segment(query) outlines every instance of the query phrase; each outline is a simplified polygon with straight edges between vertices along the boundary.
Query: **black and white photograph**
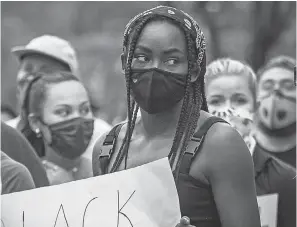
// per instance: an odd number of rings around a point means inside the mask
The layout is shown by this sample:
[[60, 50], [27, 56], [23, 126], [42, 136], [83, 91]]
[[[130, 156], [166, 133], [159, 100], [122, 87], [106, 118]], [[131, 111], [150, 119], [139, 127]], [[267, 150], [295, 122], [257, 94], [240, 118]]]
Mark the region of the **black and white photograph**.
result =
[[1, 227], [244, 227], [296, 227], [296, 17], [296, 1], [1, 1], [1, 219]]

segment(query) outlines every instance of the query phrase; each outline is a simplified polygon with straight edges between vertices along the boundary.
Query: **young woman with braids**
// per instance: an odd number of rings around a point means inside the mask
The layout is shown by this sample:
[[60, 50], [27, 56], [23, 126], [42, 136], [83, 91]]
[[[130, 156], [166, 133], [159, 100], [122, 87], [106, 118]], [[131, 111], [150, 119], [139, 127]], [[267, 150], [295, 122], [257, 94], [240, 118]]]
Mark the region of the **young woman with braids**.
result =
[[[99, 175], [131, 168], [166, 157], [170, 160], [178, 191], [182, 215], [190, 218], [191, 224], [197, 227], [260, 227], [260, 221], [256, 197], [252, 160], [249, 151], [239, 133], [227, 124], [207, 113], [207, 105], [204, 92], [204, 77], [206, 65], [205, 46], [205, 39], [198, 25], [190, 16], [179, 10], [170, 7], [160, 6], [144, 12], [136, 16], [127, 26], [124, 35], [124, 48], [122, 58], [122, 63], [126, 78], [127, 86], [128, 114], [128, 122], [117, 126], [107, 135], [98, 140], [93, 150], [93, 169], [94, 175]], [[135, 117], [140, 107], [141, 117]]]
[[92, 176], [91, 161], [82, 156], [86, 149], [91, 139], [93, 133], [94, 123], [93, 116], [91, 112], [89, 98], [86, 90], [82, 83], [76, 77], [69, 73], [65, 72], [50, 72], [48, 73], [39, 73], [28, 76], [29, 83], [25, 90], [23, 104], [21, 114], [20, 129], [27, 139], [31, 142], [38, 138], [43, 140], [43, 147], [35, 147], [37, 153], [44, 153], [43, 162], [45, 168], [51, 185], [59, 184], [81, 179], [87, 178]]
[[[207, 67], [205, 78], [205, 84], [206, 96], [208, 104], [209, 112], [216, 116], [223, 118], [240, 132], [247, 144], [250, 150], [253, 159], [255, 175], [255, 179], [257, 195], [262, 195], [278, 193], [277, 218], [277, 227], [296, 227], [296, 182], [294, 179], [296, 173], [295, 169], [282, 161], [261, 150], [257, 149], [257, 143], [253, 135], [252, 131], [254, 127], [254, 118], [257, 108], [256, 100], [257, 94], [256, 90], [257, 84], [256, 76], [252, 69], [247, 65], [239, 61], [227, 58], [218, 59], [210, 63]], [[270, 217], [273, 219], [276, 217]]]

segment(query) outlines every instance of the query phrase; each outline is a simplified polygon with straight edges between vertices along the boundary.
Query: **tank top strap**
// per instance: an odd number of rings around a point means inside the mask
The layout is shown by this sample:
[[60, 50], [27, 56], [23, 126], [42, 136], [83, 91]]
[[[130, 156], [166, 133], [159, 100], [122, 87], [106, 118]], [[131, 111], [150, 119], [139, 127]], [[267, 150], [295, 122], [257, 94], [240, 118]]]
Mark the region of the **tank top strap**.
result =
[[113, 127], [110, 132], [106, 135], [105, 139], [102, 145], [100, 144], [99, 143], [100, 149], [99, 162], [101, 170], [101, 173], [102, 175], [107, 173], [108, 166], [110, 161], [110, 159], [115, 150], [117, 139], [120, 131], [124, 123], [122, 123]]
[[189, 142], [187, 150], [181, 158], [181, 163], [178, 170], [179, 173], [188, 174], [189, 174], [190, 169], [193, 158], [198, 154], [200, 150], [199, 149], [204, 140], [204, 138], [208, 131], [211, 127], [214, 124], [219, 122], [226, 123], [228, 123], [226, 121], [218, 117], [212, 116], [206, 119], [206, 120], [199, 128], [195, 133]]

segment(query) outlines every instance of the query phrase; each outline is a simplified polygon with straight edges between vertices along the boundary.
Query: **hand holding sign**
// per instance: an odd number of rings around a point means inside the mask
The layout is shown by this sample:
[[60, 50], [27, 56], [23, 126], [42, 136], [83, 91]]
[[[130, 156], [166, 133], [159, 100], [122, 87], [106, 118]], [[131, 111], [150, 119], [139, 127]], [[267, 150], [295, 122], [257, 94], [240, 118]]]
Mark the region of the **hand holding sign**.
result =
[[190, 224], [190, 219], [187, 217], [185, 216], [180, 219], [180, 223], [177, 224], [176, 227], [196, 227]]

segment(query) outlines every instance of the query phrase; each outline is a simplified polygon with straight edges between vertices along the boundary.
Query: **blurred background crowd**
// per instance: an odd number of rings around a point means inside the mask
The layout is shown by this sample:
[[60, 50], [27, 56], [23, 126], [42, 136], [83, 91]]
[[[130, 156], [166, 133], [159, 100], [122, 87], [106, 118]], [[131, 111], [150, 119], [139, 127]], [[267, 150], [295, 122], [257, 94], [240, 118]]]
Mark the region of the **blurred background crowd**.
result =
[[93, 111], [96, 116], [102, 118], [110, 124], [114, 124], [126, 118], [125, 80], [121, 71], [120, 58], [124, 28], [133, 15], [160, 4], [176, 7], [189, 13], [199, 22], [206, 37], [207, 43], [207, 63], [217, 58], [226, 56], [249, 63], [256, 72], [269, 58], [280, 55], [285, 55], [296, 58], [296, 2], [277, 1], [273, 2], [184, 2], [136, 2], [1, 2], [1, 22], [2, 26], [1, 43], [1, 91], [2, 117], [9, 117], [11, 111], [18, 113], [16, 94], [16, 77], [18, 70], [17, 60], [11, 53], [11, 48], [18, 45], [24, 45], [34, 38], [46, 34], [55, 35], [67, 40], [73, 45], [77, 52], [80, 68], [80, 75], [90, 95]]
[[[205, 77], [205, 88], [201, 89], [205, 105], [207, 100], [209, 113], [224, 119], [240, 133], [250, 151], [253, 161], [257, 196], [275, 193], [279, 194], [277, 227], [292, 227], [296, 225], [296, 156], [296, 80], [294, 85], [292, 74], [296, 66], [296, 2], [277, 1], [273, 2], [201, 2], [171, 1], [139, 2], [1, 2], [1, 9], [1, 156], [1, 174], [2, 194], [63, 183], [100, 175], [96, 168], [101, 167], [94, 161], [99, 161], [108, 136], [102, 146], [97, 149], [102, 141], [97, 140], [102, 134], [110, 131], [113, 126], [127, 119], [127, 89], [121, 63], [124, 30], [126, 25], [134, 15], [161, 4], [183, 10], [191, 15], [199, 24], [206, 38], [206, 52]], [[236, 166], [229, 165], [237, 176], [242, 176], [236, 170]], [[175, 14], [164, 6], [166, 14]], [[197, 50], [203, 51], [203, 41]], [[183, 17], [181, 23], [187, 23], [187, 19]], [[162, 37], [168, 42], [167, 34]], [[181, 144], [186, 150], [186, 143]], [[142, 110], [146, 110], [138, 103]]]

